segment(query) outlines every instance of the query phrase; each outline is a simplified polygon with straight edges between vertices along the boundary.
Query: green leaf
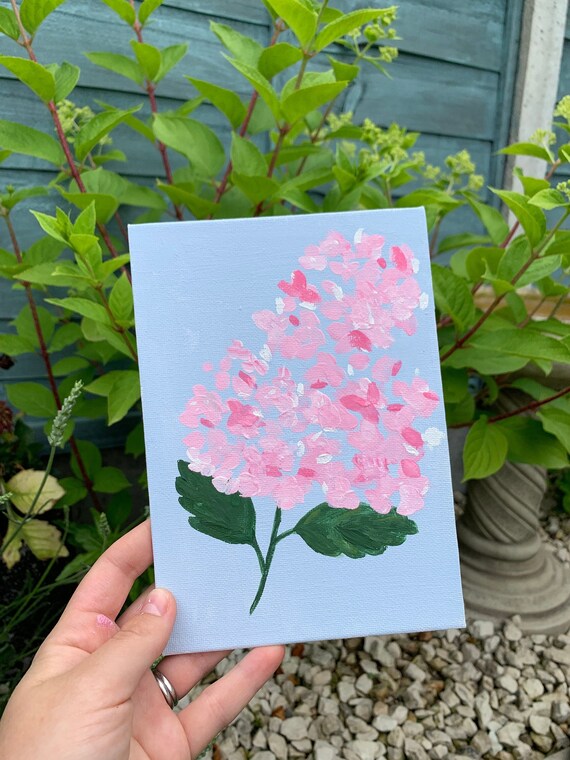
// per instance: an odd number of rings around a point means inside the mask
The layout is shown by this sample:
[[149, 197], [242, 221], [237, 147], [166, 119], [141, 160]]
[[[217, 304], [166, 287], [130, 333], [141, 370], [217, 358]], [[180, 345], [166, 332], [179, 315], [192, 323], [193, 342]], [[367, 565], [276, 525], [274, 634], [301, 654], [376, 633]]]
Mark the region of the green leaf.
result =
[[108, 396], [108, 424], [112, 425], [124, 418], [131, 408], [138, 402], [141, 394], [139, 376], [137, 371], [131, 370], [122, 370], [120, 375], [116, 380]]
[[104, 493], [109, 493], [113, 494], [130, 487], [130, 483], [121, 470], [115, 467], [102, 467], [97, 474], [94, 483], [94, 488], [97, 492]]
[[0, 335], [0, 354], [6, 354], [12, 356], [17, 356], [22, 354], [34, 352], [35, 348], [34, 343], [26, 338], [10, 334]]
[[68, 97], [77, 84], [80, 76], [80, 68], [65, 61], [63, 61], [59, 66], [55, 64], [45, 67], [51, 72], [54, 77], [55, 83], [55, 92], [54, 101], [58, 103]]
[[35, 519], [26, 522], [23, 526], [21, 532], [24, 540], [35, 557], [42, 561], [56, 557], [65, 557], [69, 556], [69, 552], [62, 542], [62, 536], [60, 530], [55, 526], [45, 521]]
[[564, 447], [566, 451], [570, 451], [570, 412], [548, 405], [546, 405], [538, 410], [538, 416], [542, 423], [544, 429], [555, 436]]
[[524, 416], [516, 416], [495, 423], [505, 435], [508, 441], [508, 459], [515, 462], [538, 465], [550, 469], [556, 469], [568, 467], [568, 454], [564, 447], [555, 436], [544, 430], [539, 420]]
[[111, 291], [109, 298], [109, 305], [114, 316], [118, 324], [128, 326], [132, 323], [133, 311], [133, 298], [132, 287], [126, 275], [122, 274], [116, 282]]
[[187, 190], [183, 187], [176, 185], [170, 185], [158, 181], [157, 185], [174, 203], [183, 205], [190, 210], [193, 215], [198, 219], [203, 219], [212, 214], [218, 209], [217, 204], [207, 200]]
[[18, 40], [20, 33], [16, 18], [12, 10], [7, 8], [2, 7], [0, 10], [0, 32], [14, 40]]
[[57, 412], [57, 408], [52, 394], [48, 388], [37, 383], [29, 382], [20, 382], [22, 383], [11, 384], [7, 386], [7, 394], [9, 402], [18, 409], [31, 416], [44, 418], [45, 417], [49, 418], [54, 416]]
[[534, 261], [517, 281], [517, 287], [522, 287], [539, 281], [548, 276], [560, 268], [562, 263], [560, 256], [546, 256], [548, 257], [538, 259]]
[[210, 28], [222, 43], [236, 59], [251, 67], [255, 67], [264, 48], [257, 41], [238, 32], [228, 26], [212, 21], [210, 24]]
[[154, 134], [158, 140], [182, 154], [192, 163], [197, 170], [209, 177], [216, 175], [225, 162], [225, 152], [219, 139], [211, 129], [200, 122], [184, 117], [176, 117], [159, 114], [154, 117], [153, 124]]
[[138, 422], [127, 436], [125, 443], [125, 453], [137, 457], [144, 453], [145, 450], [144, 433], [142, 422]]
[[248, 198], [253, 203], [257, 204], [263, 201], [268, 200], [279, 190], [279, 183], [275, 180], [264, 175], [258, 176], [249, 176], [243, 175], [237, 172], [232, 172], [232, 178], [234, 185], [240, 189]]
[[545, 189], [536, 193], [529, 199], [529, 203], [534, 206], [544, 209], [549, 210], [563, 206], [568, 206], [568, 199], [559, 191], [555, 189]]
[[160, 56], [161, 60], [159, 70], [155, 77], [155, 82], [160, 82], [172, 68], [173, 68], [183, 59], [187, 52], [189, 46], [185, 43], [169, 46], [160, 51]]
[[428, 187], [416, 190], [401, 198], [396, 202], [396, 206], [402, 208], [434, 205], [440, 207], [442, 211], [449, 211], [458, 207], [461, 203], [443, 190]]
[[[26, 305], [20, 312], [13, 323], [17, 330], [19, 336], [24, 338], [32, 343], [37, 349], [40, 346], [37, 332], [36, 322], [29, 305]], [[56, 321], [53, 315], [46, 309], [42, 306], [36, 306], [36, 314], [44, 340], [48, 343], [53, 334]]]
[[213, 486], [211, 478], [190, 471], [186, 462], [178, 461], [179, 476], [175, 480], [180, 505], [190, 514], [189, 523], [194, 529], [209, 536], [230, 544], [247, 544], [253, 546], [257, 545], [255, 533], [256, 523], [255, 509], [251, 499], [237, 494], [226, 494], [219, 491]]
[[542, 159], [549, 163], [553, 160], [553, 156], [551, 154], [545, 147], [529, 142], [517, 142], [519, 143], [514, 143], [498, 151], [500, 153], [508, 155], [515, 155], [530, 156]]
[[532, 247], [535, 247], [543, 238], [546, 228], [546, 222], [544, 214], [541, 210], [534, 206], [530, 205], [528, 199], [523, 195], [513, 191], [499, 190], [490, 188], [512, 211], [523, 228], [527, 236]]
[[463, 331], [475, 321], [475, 308], [472, 295], [466, 282], [447, 268], [432, 264], [432, 275], [435, 299], [440, 312], [450, 316], [458, 328]]
[[[102, 465], [102, 458], [100, 450], [96, 445], [89, 441], [76, 441], [77, 447], [88, 477], [93, 481], [100, 470]], [[75, 454], [72, 454], [71, 461], [71, 468], [73, 472], [78, 479], [83, 481], [83, 475], [76, 459]]]
[[264, 49], [259, 57], [258, 68], [260, 72], [267, 80], [271, 80], [274, 76], [290, 66], [300, 61], [303, 56], [302, 51], [297, 47], [285, 42], [279, 42], [272, 46]]
[[140, 106], [126, 111], [116, 110], [103, 112], [96, 115], [80, 128], [75, 138], [75, 151], [79, 160], [83, 160], [94, 147], [108, 134], [116, 127], [134, 113], [140, 109]]
[[237, 128], [244, 120], [246, 113], [246, 109], [239, 97], [235, 92], [206, 81], [187, 76], [186, 77], [201, 94], [206, 98], [220, 111], [226, 116], [232, 127]]
[[474, 247], [468, 254], [465, 261], [465, 267], [469, 278], [473, 283], [482, 278], [485, 273], [493, 273], [497, 271], [498, 265], [505, 254], [504, 248], [494, 247]]
[[335, 59], [331, 56], [327, 56], [334, 72], [335, 78], [338, 81], [345, 81], [349, 82], [354, 80], [358, 76], [360, 69], [358, 65], [346, 63]]
[[111, 71], [133, 81], [141, 86], [144, 84], [144, 76], [140, 66], [137, 62], [125, 55], [107, 52], [88, 52], [83, 54], [93, 63], [98, 66]]
[[22, 0], [20, 8], [20, 14], [21, 20], [26, 30], [33, 35], [48, 15], [64, 2], [64, 0]]
[[65, 493], [60, 502], [61, 505], [71, 506], [83, 500], [87, 495], [87, 491], [83, 483], [79, 480], [73, 477], [67, 477], [63, 478], [60, 478], [59, 482], [65, 492]]
[[293, 92], [285, 98], [282, 104], [282, 110], [289, 123], [293, 124], [306, 116], [308, 113], [333, 100], [345, 89], [348, 83], [347, 81], [339, 81], [341, 82], [328, 83], [302, 88]]
[[272, 7], [274, 11], [287, 25], [295, 35], [304, 49], [313, 39], [317, 30], [317, 14], [316, 12], [297, 0], [268, 0], [268, 4]]
[[486, 417], [482, 417], [471, 427], [465, 441], [463, 454], [464, 474], [464, 480], [479, 479], [487, 477], [498, 471], [503, 465], [506, 459], [508, 448], [507, 438], [495, 424], [489, 424]]
[[552, 362], [570, 363], [570, 349], [560, 340], [542, 334], [514, 328], [515, 329], [503, 329], [486, 332], [478, 331], [470, 340], [470, 345], [491, 352], [502, 353], [504, 358], [511, 356], [524, 358], [528, 361], [537, 359]]
[[332, 43], [344, 37], [352, 31], [382, 16], [384, 9], [362, 9], [345, 14], [328, 24], [319, 32], [315, 40], [314, 49], [317, 52], [322, 50]]
[[36, 62], [18, 57], [0, 55], [0, 64], [14, 74], [20, 81], [26, 85], [42, 100], [47, 103], [55, 98], [55, 80], [53, 75], [43, 66]]
[[251, 84], [268, 107], [276, 120], [280, 118], [281, 114], [278, 96], [271, 84], [257, 69], [241, 60], [236, 60], [228, 58], [229, 63], [241, 73]]
[[[516, 355], [510, 356], [503, 355], [502, 353], [492, 353], [486, 348], [473, 347], [469, 346], [457, 350], [446, 359], [443, 366], [460, 369], [463, 368], [471, 368], [476, 370], [483, 375], [501, 374], [518, 370], [525, 366], [530, 362], [528, 358]], [[443, 347], [442, 352], [444, 352], [446, 347]]]
[[[47, 475], [42, 471], [28, 469], [20, 471], [6, 483], [6, 490], [11, 493], [10, 500], [23, 515], [37, 515], [50, 510], [54, 505], [65, 493], [57, 479], [51, 475]], [[39, 491], [39, 497], [36, 501], [33, 512], [30, 511]]]
[[161, 63], [161, 57], [159, 49], [152, 45], [134, 40], [131, 40], [131, 46], [134, 52], [138, 62], [147, 79], [153, 82], [158, 73]]
[[81, 338], [82, 336], [78, 323], [70, 322], [57, 329], [49, 345], [50, 352], [57, 352], [73, 344]]
[[107, 506], [106, 513], [110, 525], [113, 530], [121, 530], [125, 525], [132, 511], [132, 498], [131, 493], [125, 493], [124, 490], [111, 497]]
[[537, 194], [539, 191], [550, 188], [550, 183], [544, 179], [539, 179], [532, 177], [527, 177], [521, 172], [516, 174], [517, 175], [523, 187], [524, 193], [527, 196], [531, 197]]
[[488, 232], [493, 242], [497, 245], [501, 245], [507, 237], [509, 233], [509, 227], [506, 221], [500, 212], [494, 207], [485, 204], [466, 194], [466, 199]]
[[62, 196], [71, 203], [80, 209], [86, 209], [93, 205], [95, 209], [97, 221], [104, 224], [108, 222], [117, 210], [119, 203], [118, 199], [110, 195], [97, 193], [67, 192], [60, 190]]
[[1, 197], [1, 204], [7, 209], [11, 210], [19, 203], [32, 197], [43, 196], [47, 195], [49, 191], [44, 187], [27, 187]]
[[324, 503], [314, 508], [301, 518], [293, 530], [298, 534], [313, 551], [332, 557], [343, 555], [355, 559], [370, 555], [379, 555], [385, 552], [388, 547], [401, 545], [407, 537], [418, 532], [416, 524], [406, 516], [400, 515], [394, 509], [387, 514], [379, 514], [366, 504], [361, 504], [355, 509], [334, 508]]
[[89, 366], [88, 361], [78, 356], [69, 356], [71, 357], [66, 357], [55, 363], [52, 368], [53, 374], [57, 377], [68, 376]]
[[266, 175], [268, 169], [266, 160], [255, 144], [232, 132], [231, 158], [233, 169], [240, 174], [246, 176], [262, 176]]
[[156, 9], [162, 5], [163, 0], [143, 0], [139, 8], [138, 15], [138, 19], [141, 25], [144, 26], [149, 17]]
[[127, 0], [103, 0], [104, 3], [110, 8], [124, 21], [130, 26], [134, 25], [136, 18], [135, 10], [134, 9]]
[[83, 316], [87, 317], [105, 325], [110, 325], [111, 322], [106, 310], [102, 305], [84, 298], [74, 297], [56, 299], [47, 299], [47, 302]]

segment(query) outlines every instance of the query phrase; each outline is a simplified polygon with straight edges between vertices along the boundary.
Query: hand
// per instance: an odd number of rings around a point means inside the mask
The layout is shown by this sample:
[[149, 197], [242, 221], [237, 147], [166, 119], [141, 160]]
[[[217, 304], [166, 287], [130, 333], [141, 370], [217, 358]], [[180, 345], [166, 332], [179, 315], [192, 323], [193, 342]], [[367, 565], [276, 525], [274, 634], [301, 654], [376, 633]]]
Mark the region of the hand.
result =
[[[0, 757], [4, 760], [70, 760], [189, 760], [196, 757], [216, 734], [236, 716], [277, 668], [283, 656], [283, 647], [275, 646], [253, 649], [229, 673], [207, 688], [188, 706], [177, 714], [170, 709], [149, 667], [160, 655], [170, 635], [176, 612], [174, 596], [164, 589], [149, 590], [114, 622], [134, 581], [152, 562], [150, 526], [147, 521], [120, 539], [105, 552], [81, 582], [56, 626], [41, 646], [29, 670], [16, 689], [7, 706], [0, 725]], [[159, 668], [182, 697], [229, 652], [211, 652], [165, 657]]]

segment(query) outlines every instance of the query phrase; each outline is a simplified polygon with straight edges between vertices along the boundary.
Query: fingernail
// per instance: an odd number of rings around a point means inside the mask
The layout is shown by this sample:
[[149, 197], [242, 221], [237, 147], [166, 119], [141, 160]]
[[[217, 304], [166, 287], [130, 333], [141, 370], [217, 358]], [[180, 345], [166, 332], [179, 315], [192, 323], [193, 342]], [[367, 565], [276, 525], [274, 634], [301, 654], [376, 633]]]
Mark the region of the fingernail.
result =
[[162, 589], [154, 589], [149, 596], [140, 613], [158, 616], [164, 615], [168, 607], [169, 601], [169, 596], [168, 592]]

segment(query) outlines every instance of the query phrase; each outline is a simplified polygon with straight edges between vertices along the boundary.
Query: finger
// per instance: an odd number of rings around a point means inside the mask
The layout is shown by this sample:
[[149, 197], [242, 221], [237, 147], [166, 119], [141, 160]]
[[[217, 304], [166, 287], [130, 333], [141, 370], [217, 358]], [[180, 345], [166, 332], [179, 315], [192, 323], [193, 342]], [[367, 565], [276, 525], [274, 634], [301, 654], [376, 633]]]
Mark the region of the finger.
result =
[[141, 612], [143, 606], [151, 591], [155, 588], [155, 584], [153, 583], [146, 587], [135, 601], [131, 603], [123, 613], [118, 617], [116, 621], [119, 627], [123, 627], [126, 623]]
[[140, 613], [127, 622], [114, 636], [77, 667], [77, 676], [90, 684], [90, 689], [98, 691], [95, 703], [105, 706], [119, 705], [129, 699], [135, 691], [142, 677], [147, 674], [151, 665], [161, 654], [167, 642], [173, 626], [176, 612], [176, 603], [171, 593], [164, 589], [154, 589], [148, 597]]
[[269, 646], [253, 649], [225, 676], [207, 688], [187, 707], [179, 713], [179, 718], [187, 734], [192, 757], [196, 756], [204, 749], [214, 736], [233, 720], [261, 687], [272, 675], [283, 659], [285, 649], [281, 646]]
[[105, 615], [113, 620], [117, 617], [134, 582], [152, 563], [152, 549], [150, 523], [148, 519], [111, 545], [96, 562], [81, 582], [66, 608], [64, 617], [72, 614], [76, 611], [87, 611]]
[[213, 670], [216, 665], [228, 655], [231, 650], [168, 656], [160, 662], [158, 669], [171, 683], [179, 700], [186, 695], [198, 682]]

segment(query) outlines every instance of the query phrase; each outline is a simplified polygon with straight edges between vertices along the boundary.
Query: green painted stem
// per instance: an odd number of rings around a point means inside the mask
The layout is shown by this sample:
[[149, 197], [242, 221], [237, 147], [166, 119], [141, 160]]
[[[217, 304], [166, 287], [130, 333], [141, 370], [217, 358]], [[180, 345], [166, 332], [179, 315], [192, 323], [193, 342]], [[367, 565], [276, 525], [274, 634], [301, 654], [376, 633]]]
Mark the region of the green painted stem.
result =
[[276, 509], [273, 525], [270, 541], [266, 556], [259, 586], [256, 595], [250, 608], [250, 615], [254, 612], [260, 600], [265, 588], [269, 571], [278, 539], [278, 530], [281, 520], [281, 510], [278, 506]]

